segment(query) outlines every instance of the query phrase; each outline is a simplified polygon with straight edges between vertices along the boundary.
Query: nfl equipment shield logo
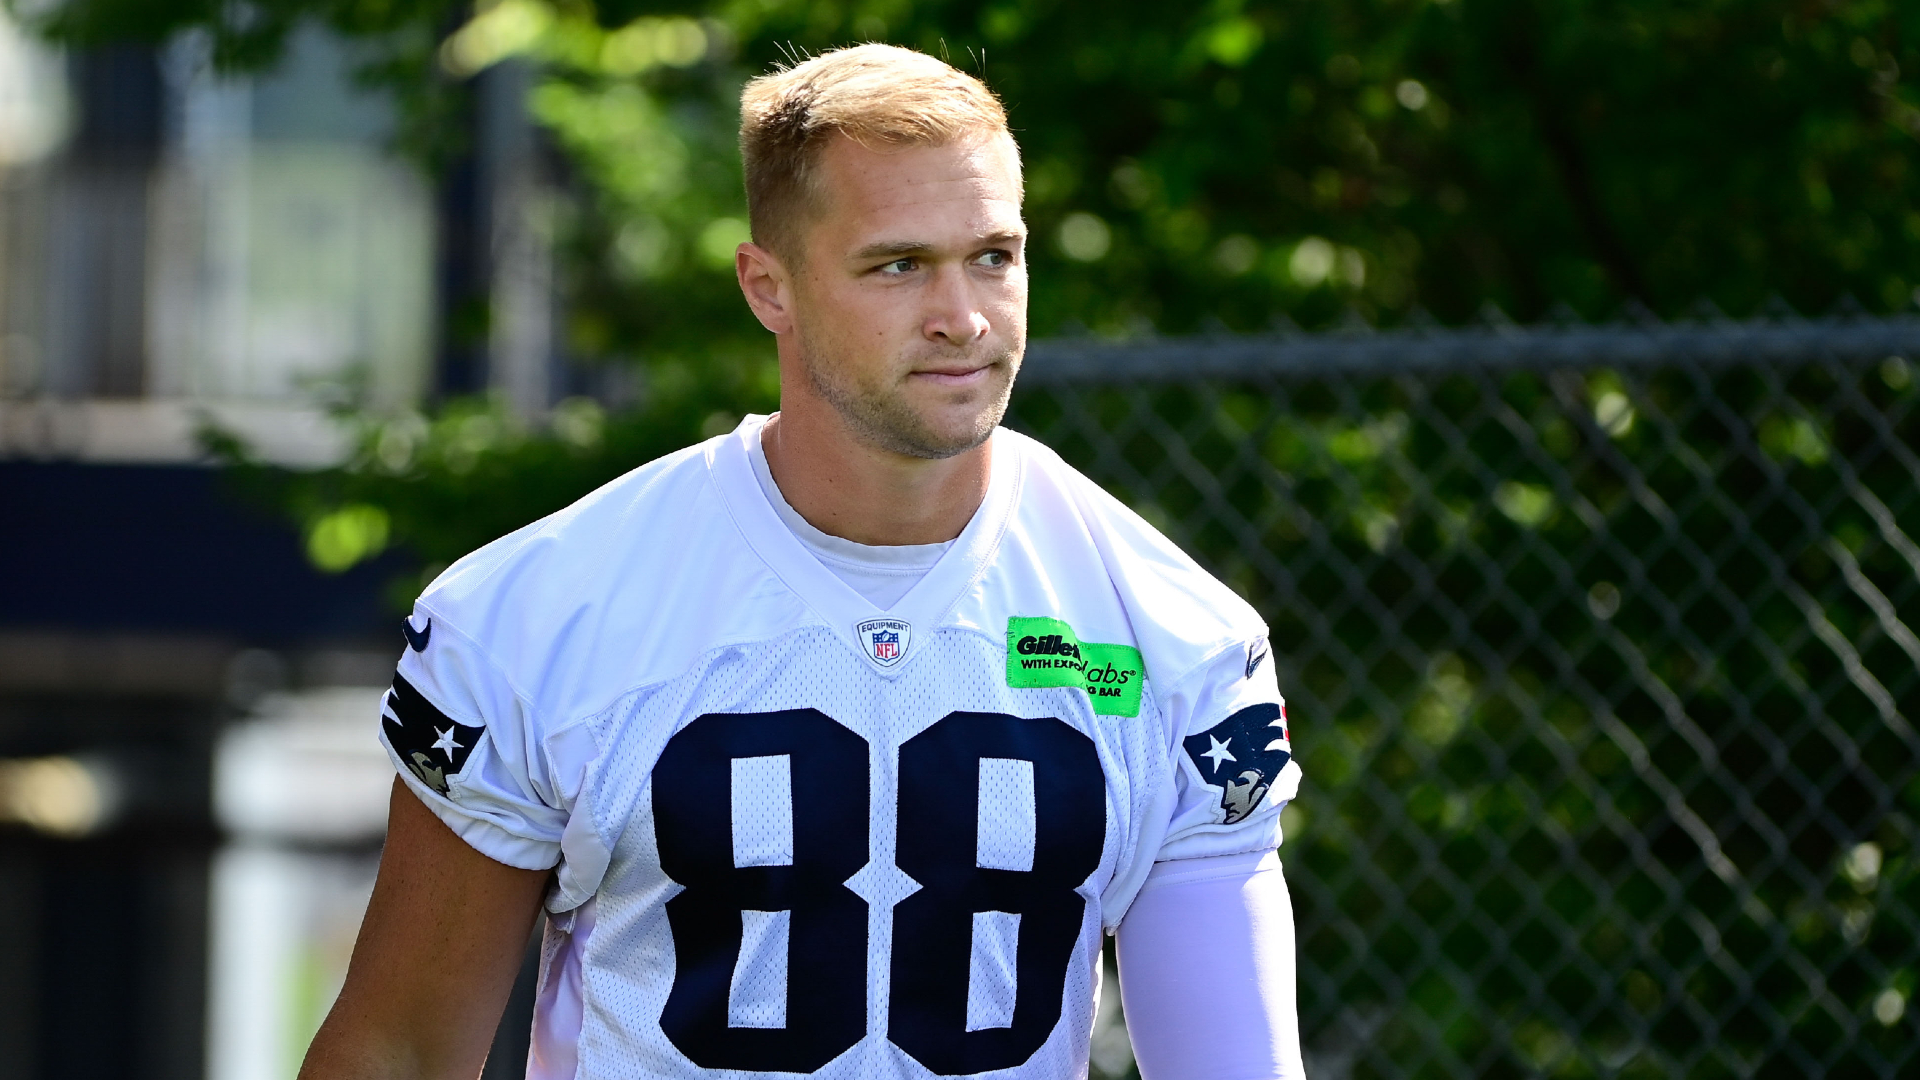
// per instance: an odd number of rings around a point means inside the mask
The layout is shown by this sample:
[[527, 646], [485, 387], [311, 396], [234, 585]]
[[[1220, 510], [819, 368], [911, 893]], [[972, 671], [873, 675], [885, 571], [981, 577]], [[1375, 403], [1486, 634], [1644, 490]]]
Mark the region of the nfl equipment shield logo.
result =
[[856, 635], [870, 660], [882, 667], [892, 667], [905, 656], [910, 640], [911, 627], [905, 621], [894, 619], [874, 619], [857, 624]]

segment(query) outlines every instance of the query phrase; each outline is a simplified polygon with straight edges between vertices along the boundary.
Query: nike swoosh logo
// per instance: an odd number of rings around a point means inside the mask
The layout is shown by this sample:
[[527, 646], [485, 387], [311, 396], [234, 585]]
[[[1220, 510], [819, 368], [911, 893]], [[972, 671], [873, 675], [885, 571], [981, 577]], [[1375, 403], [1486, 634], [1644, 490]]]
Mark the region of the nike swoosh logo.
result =
[[416, 631], [413, 627], [409, 618], [403, 619], [403, 632], [410, 647], [416, 652], [424, 652], [428, 646], [432, 630], [432, 622], [429, 616], [425, 629]]
[[1265, 640], [1261, 639], [1249, 644], [1245, 672], [1245, 677], [1250, 678], [1266, 658], [1269, 651]]

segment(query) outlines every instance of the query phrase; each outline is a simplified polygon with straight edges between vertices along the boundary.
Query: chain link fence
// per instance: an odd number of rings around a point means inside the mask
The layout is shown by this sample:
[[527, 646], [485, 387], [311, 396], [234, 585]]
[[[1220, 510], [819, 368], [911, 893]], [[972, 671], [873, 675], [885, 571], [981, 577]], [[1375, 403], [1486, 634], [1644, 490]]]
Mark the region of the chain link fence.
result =
[[1801, 320], [1779, 312], [1762, 320], [1423, 330], [1105, 344], [1089, 340], [1036, 344], [1009, 415], [1167, 531], [1266, 614], [1307, 782], [1287, 818], [1287, 858], [1299, 922], [1302, 1025], [1312, 1077], [1898, 1076], [1920, 1071], [1920, 1020], [1911, 1004], [1920, 962], [1920, 638], [1920, 370], [1920, 318]]

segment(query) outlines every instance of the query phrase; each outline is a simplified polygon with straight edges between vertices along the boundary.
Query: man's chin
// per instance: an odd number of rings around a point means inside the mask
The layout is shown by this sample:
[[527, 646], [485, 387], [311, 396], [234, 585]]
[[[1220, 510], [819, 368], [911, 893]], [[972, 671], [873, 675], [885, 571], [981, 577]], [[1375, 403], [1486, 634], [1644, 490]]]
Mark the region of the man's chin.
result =
[[919, 410], [921, 439], [929, 447], [939, 447], [941, 452], [927, 456], [950, 457], [972, 450], [987, 440], [1002, 418], [1008, 402], [1007, 383], [1004, 379], [972, 389], [957, 400], [950, 400]]
[[911, 430], [902, 430], [897, 427], [884, 432], [873, 431], [868, 434], [880, 436], [874, 441], [883, 448], [900, 455], [932, 460], [944, 460], [964, 454], [978, 447], [990, 437], [996, 424], [984, 415], [971, 422], [923, 423], [913, 425]]
[[904, 456], [933, 460], [952, 458], [975, 449], [988, 439], [1006, 410], [1017, 360], [1003, 356], [994, 359], [982, 372], [982, 378], [962, 385], [941, 385], [907, 375], [883, 392], [855, 393], [818, 377], [818, 369], [808, 369], [815, 389], [837, 410], [855, 437], [873, 447]]

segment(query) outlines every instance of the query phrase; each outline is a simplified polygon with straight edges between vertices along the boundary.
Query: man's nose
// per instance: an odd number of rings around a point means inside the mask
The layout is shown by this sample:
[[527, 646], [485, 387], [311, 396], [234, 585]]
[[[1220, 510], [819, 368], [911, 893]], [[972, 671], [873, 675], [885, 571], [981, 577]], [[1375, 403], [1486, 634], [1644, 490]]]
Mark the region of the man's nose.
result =
[[923, 332], [928, 339], [946, 342], [958, 346], [968, 346], [984, 338], [991, 326], [962, 269], [955, 267], [943, 267], [935, 280]]

